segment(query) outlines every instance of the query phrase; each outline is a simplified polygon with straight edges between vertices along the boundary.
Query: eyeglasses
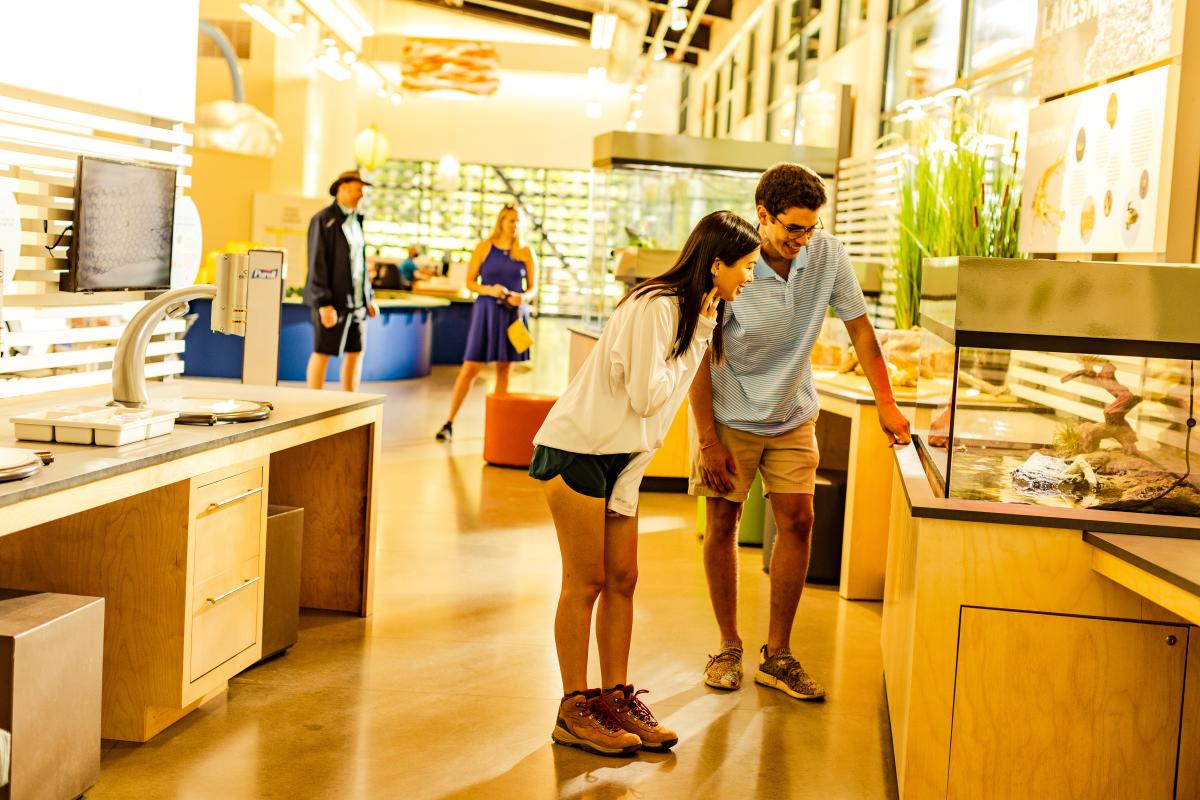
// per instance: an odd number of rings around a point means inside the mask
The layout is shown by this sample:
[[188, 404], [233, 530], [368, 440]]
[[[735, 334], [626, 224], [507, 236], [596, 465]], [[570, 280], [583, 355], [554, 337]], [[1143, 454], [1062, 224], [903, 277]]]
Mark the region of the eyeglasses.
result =
[[789, 240], [797, 240], [812, 235], [815, 231], [824, 229], [822, 220], [818, 217], [818, 222], [812, 226], [804, 226], [784, 225], [780, 223], [777, 217], [772, 216], [772, 220], [783, 227]]

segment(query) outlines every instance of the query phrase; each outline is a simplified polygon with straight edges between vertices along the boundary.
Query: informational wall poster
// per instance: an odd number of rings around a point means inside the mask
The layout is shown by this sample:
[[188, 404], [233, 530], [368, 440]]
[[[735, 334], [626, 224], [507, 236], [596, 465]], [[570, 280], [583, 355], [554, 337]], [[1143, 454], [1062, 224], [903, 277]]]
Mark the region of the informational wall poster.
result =
[[1034, 94], [1041, 97], [1053, 96], [1126, 73], [1170, 56], [1172, 28], [1177, 4], [1182, 4], [1186, 0], [1039, 0], [1037, 29], [1035, 35], [1032, 87]]
[[293, 288], [304, 287], [307, 270], [307, 228], [312, 217], [328, 205], [328, 197], [309, 198], [297, 196], [262, 193], [255, 193], [253, 197], [252, 216], [252, 237], [255, 242], [286, 251], [287, 265], [285, 277], [286, 287]]
[[1165, 108], [1170, 67], [1166, 66], [1040, 105], [1031, 110], [1022, 202], [1021, 249], [1031, 253], [1158, 252], [1162, 170]]

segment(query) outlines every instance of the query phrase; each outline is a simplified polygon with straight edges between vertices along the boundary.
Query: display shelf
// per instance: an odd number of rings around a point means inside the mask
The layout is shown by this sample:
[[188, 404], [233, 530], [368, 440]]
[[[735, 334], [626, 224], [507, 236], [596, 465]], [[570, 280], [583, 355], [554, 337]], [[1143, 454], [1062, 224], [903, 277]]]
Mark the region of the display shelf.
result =
[[375, 186], [364, 201], [368, 255], [384, 257], [403, 257], [409, 244], [416, 244], [432, 254], [446, 253], [452, 261], [467, 261], [476, 243], [488, 235], [499, 211], [508, 203], [518, 201], [526, 213], [525, 238], [539, 262], [537, 312], [550, 315], [581, 316], [585, 310], [588, 294], [586, 290], [591, 192], [590, 171], [464, 164], [455, 186], [448, 186], [437, 174], [436, 162], [391, 160], [369, 174]]

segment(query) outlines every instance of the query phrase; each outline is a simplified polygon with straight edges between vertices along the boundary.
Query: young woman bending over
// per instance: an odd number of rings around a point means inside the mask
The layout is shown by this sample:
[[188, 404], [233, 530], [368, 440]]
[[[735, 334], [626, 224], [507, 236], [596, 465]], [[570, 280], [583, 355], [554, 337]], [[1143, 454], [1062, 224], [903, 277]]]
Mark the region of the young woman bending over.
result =
[[[728, 210], [706, 215], [691, 233], [672, 269], [636, 287], [618, 306], [579, 373], [553, 407], [536, 437], [530, 474], [543, 482], [556, 529], [562, 558], [563, 575], [554, 631], [564, 691], [552, 737], [554, 742], [605, 755], [627, 755], [639, 749], [667, 750], [677, 742], [677, 734], [658, 722], [629, 681], [627, 671], [637, 570], [637, 506], [640, 481], [682, 402], [711, 339], [714, 358], [721, 357], [720, 300], [732, 301], [752, 279], [761, 241], [754, 227]], [[596, 625], [602, 688], [589, 688], [587, 665], [592, 610], [599, 600]]]

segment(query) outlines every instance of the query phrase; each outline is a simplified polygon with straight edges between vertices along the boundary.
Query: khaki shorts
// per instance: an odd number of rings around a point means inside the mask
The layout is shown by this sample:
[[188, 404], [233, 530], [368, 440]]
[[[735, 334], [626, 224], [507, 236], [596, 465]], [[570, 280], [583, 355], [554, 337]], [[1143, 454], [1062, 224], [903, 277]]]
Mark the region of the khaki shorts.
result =
[[696, 496], [719, 497], [735, 502], [745, 502], [757, 472], [762, 474], [764, 494], [813, 494], [819, 455], [815, 432], [816, 417], [792, 430], [773, 436], [759, 435], [738, 430], [716, 423], [717, 437], [733, 456], [738, 472], [730, 478], [734, 489], [726, 495], [704, 485], [700, 465], [698, 445], [694, 445], [689, 493]]

